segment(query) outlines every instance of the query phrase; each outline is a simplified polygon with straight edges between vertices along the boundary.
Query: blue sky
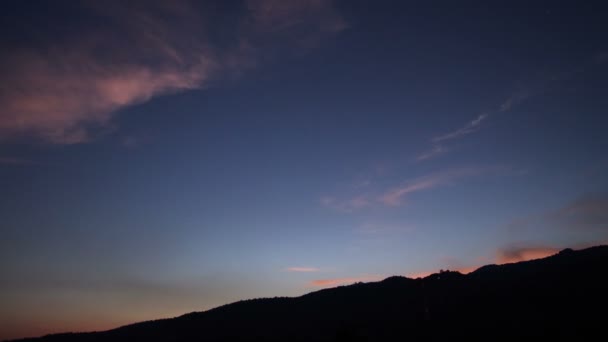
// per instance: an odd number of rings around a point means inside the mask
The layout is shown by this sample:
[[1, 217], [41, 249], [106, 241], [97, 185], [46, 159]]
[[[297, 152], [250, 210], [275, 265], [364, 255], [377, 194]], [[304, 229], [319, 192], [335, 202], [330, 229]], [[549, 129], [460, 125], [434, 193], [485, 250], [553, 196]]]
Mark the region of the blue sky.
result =
[[565, 247], [580, 248], [608, 241], [608, 168], [606, 128], [608, 49], [604, 35], [607, 10], [602, 3], [511, 2], [507, 4], [379, 1], [310, 1], [292, 2], [268, 1], [114, 3], [38, 2], [2, 5], [0, 69], [5, 80], [0, 87], [0, 270], [4, 279], [0, 284], [0, 339], [64, 331], [106, 329], [140, 320], [169, 317], [246, 298], [303, 294], [320, 288], [399, 275], [418, 276], [446, 268], [466, 271], [485, 264], [517, 261], [547, 255]]

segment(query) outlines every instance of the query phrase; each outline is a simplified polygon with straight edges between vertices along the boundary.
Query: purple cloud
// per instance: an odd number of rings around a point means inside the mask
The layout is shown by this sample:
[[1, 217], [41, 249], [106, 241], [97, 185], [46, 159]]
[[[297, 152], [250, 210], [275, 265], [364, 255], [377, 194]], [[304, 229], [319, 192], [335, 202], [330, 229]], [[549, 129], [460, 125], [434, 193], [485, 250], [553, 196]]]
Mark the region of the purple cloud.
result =
[[205, 33], [214, 29], [212, 15], [196, 8], [193, 3], [182, 1], [108, 4], [86, 3], [85, 10], [113, 24], [100, 27], [84, 27], [74, 35], [63, 40], [53, 39], [45, 44], [31, 48], [7, 49], [0, 54], [0, 71], [4, 77], [0, 88], [0, 140], [28, 137], [55, 144], [72, 144], [90, 141], [98, 134], [113, 129], [112, 121], [122, 108], [143, 103], [155, 97], [210, 86], [210, 81], [254, 66], [265, 47], [277, 38], [300, 40], [312, 36], [317, 40], [326, 33], [337, 32], [346, 26], [333, 8], [331, 1], [314, 1], [288, 2], [268, 0], [247, 2], [246, 10], [239, 20], [242, 29], [235, 31], [235, 45], [218, 47]]

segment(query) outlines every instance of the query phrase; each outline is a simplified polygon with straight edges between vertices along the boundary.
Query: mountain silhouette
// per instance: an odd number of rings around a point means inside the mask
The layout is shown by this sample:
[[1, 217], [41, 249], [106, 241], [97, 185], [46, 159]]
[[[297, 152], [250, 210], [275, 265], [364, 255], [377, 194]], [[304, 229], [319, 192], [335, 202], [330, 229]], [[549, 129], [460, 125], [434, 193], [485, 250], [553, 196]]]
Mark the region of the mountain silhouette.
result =
[[484, 266], [471, 273], [464, 275], [457, 272], [443, 271], [424, 278], [413, 279], [396, 276], [378, 282], [357, 284], [322, 290], [294, 298], [271, 298], [240, 301], [203, 312], [195, 312], [174, 318], [138, 323], [103, 332], [57, 334], [23, 341], [259, 341], [382, 341], [437, 340], [449, 338], [482, 338], [488, 340], [507, 338], [522, 339], [532, 337], [552, 338], [595, 339], [604, 333], [608, 318], [608, 245], [576, 251], [568, 249], [547, 258], [511, 264]]

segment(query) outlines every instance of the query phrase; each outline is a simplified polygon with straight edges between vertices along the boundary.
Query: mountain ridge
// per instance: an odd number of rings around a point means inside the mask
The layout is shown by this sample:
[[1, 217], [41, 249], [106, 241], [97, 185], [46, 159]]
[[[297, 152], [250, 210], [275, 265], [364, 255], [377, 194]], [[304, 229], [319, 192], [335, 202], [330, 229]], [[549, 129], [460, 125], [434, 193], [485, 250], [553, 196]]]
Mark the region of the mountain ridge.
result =
[[606, 272], [608, 268], [608, 246], [597, 246], [576, 251], [565, 249], [554, 255], [541, 259], [498, 265], [485, 265], [467, 274], [451, 271], [443, 271], [421, 278], [393, 276], [377, 282], [358, 283], [319, 290], [297, 297], [282, 297], [242, 300], [205, 311], [193, 312], [172, 318], [140, 322], [101, 332], [51, 334], [42, 337], [15, 341], [131, 341], [135, 340], [158, 341], [277, 341], [282, 340], [305, 341], [375, 341], [411, 338], [481, 337], [493, 331], [500, 331], [503, 337], [591, 336], [608, 322], [608, 316], [605, 312], [595, 316], [588, 314], [608, 303]]

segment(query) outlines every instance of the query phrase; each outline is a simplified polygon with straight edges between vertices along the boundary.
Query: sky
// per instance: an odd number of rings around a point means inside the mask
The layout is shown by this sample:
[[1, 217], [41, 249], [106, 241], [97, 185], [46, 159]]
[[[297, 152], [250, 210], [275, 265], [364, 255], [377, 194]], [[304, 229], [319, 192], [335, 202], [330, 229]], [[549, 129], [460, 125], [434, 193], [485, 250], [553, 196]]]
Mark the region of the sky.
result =
[[447, 269], [467, 272], [486, 264], [513, 262], [547, 256], [567, 247], [578, 248], [608, 243], [608, 41], [608, 6], [602, 1], [332, 1], [328, 0], [174, 1], [35, 1], [1, 1], [0, 8], [0, 339], [42, 335], [53, 332], [103, 330], [138, 321], [175, 316], [249, 298], [301, 295], [321, 288], [377, 280], [394, 275], [416, 277]]

